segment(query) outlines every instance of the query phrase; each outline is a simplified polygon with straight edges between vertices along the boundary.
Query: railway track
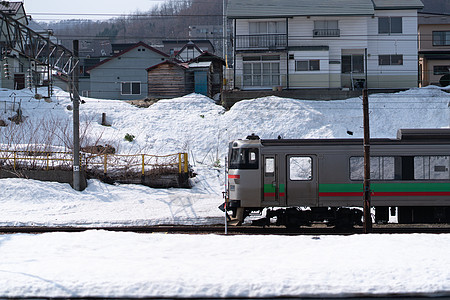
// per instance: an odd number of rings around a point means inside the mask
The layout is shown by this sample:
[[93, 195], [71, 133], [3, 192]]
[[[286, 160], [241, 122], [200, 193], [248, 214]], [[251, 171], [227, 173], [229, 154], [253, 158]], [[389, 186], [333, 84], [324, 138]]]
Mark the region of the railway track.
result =
[[[91, 230], [102, 230], [116, 232], [155, 233], [180, 234], [225, 234], [225, 229], [224, 225], [197, 226], [195, 225], [188, 226], [184, 225], [180, 226], [176, 225], [172, 226], [162, 225], [157, 226], [94, 226], [90, 227], [72, 226], [12, 226], [0, 227], [0, 234], [10, 234], [19, 233], [36, 234], [56, 232], [81, 232]], [[228, 226], [227, 230], [227, 234], [232, 235], [246, 234], [269, 235], [342, 235], [363, 234], [363, 228], [359, 226], [349, 229], [338, 229], [321, 225], [314, 225], [310, 227], [301, 227], [297, 229], [288, 229], [283, 227], [273, 226], [269, 227], [243, 226]], [[424, 233], [435, 234], [450, 233], [450, 224], [418, 224], [410, 225], [387, 224], [383, 225], [373, 225], [372, 234], [393, 234]]]

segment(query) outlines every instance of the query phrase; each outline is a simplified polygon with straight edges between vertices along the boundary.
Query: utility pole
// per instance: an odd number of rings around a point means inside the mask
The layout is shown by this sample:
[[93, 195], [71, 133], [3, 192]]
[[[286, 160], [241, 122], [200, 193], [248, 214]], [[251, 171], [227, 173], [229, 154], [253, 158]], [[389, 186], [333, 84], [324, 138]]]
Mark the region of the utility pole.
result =
[[79, 48], [79, 44], [78, 40], [73, 40], [73, 55], [74, 63], [73, 61], [72, 81], [72, 87], [73, 115], [73, 188], [78, 191], [81, 191], [80, 180], [80, 152], [79, 129], [79, 105], [80, 101], [79, 92], [79, 69], [78, 62]]
[[364, 233], [368, 233], [372, 232], [371, 204], [370, 175], [370, 140], [369, 117], [369, 105], [368, 100], [367, 77], [367, 48], [365, 54], [365, 66], [366, 78], [365, 85], [363, 91], [363, 115], [364, 137], [363, 141], [364, 151], [364, 171], [363, 194], [363, 209], [364, 221], [363, 225]]

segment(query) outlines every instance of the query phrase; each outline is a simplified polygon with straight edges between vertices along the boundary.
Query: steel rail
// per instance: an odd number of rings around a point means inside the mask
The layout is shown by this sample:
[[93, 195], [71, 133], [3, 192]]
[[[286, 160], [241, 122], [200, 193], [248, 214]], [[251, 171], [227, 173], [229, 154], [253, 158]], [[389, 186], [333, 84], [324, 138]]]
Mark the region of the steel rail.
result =
[[[199, 226], [193, 225], [158, 225], [156, 226], [6, 226], [0, 227], [0, 234], [12, 234], [19, 233], [36, 234], [56, 232], [82, 232], [92, 230], [100, 230], [118, 232], [151, 233], [186, 234], [221, 234], [225, 235], [225, 225], [203, 225]], [[363, 227], [359, 226], [354, 228], [344, 229], [339, 229], [332, 227], [321, 226], [301, 227], [297, 229], [289, 229], [282, 227], [274, 226], [268, 227], [242, 226], [232, 227], [228, 226], [228, 235], [252, 234], [253, 235], [312, 235], [316, 236], [325, 235], [350, 235], [363, 233]], [[407, 234], [418, 233], [439, 234], [450, 233], [450, 224], [426, 224], [404, 225], [393, 224], [383, 225], [378, 225], [374, 224], [372, 233], [377, 234]]]

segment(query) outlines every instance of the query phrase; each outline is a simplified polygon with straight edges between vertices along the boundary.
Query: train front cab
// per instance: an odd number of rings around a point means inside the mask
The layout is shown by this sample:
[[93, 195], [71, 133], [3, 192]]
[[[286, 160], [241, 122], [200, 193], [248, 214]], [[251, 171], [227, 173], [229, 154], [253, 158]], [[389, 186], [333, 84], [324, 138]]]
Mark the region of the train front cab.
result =
[[245, 217], [244, 214], [244, 208], [259, 208], [261, 204], [260, 177], [260, 144], [258, 139], [252, 140], [239, 140], [231, 142], [229, 148], [228, 177], [228, 209], [233, 211], [233, 217], [238, 223], [242, 222]]
[[[232, 210], [234, 219], [239, 223], [243, 221], [249, 212], [270, 208], [291, 207], [297, 215], [297, 207], [318, 207], [318, 159], [316, 155], [306, 154], [288, 154], [295, 152], [291, 150], [280, 151], [279, 147], [267, 146], [262, 146], [259, 139], [252, 140], [250, 136], [250, 140], [240, 140], [230, 143], [229, 153], [228, 190], [229, 200], [228, 209]], [[286, 223], [286, 210], [278, 210], [271, 217], [277, 217], [277, 222]]]

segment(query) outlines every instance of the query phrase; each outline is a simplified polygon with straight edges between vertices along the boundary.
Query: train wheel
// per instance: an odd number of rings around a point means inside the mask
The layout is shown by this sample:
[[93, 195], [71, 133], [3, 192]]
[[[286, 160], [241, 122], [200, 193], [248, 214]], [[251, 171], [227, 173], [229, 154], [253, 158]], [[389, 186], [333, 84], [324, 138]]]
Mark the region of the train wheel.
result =
[[284, 212], [283, 216], [282, 217], [282, 222], [285, 227], [290, 230], [295, 230], [299, 228], [302, 224], [302, 220], [301, 213], [297, 208], [287, 208]]
[[245, 208], [240, 207], [238, 208], [233, 209], [233, 215], [230, 221], [228, 221], [228, 224], [233, 226], [237, 226], [242, 224], [244, 220], [245, 217], [244, 216]]
[[381, 224], [379, 223], [384, 224], [388, 223], [389, 219], [389, 207], [382, 206], [384, 207], [375, 207], [375, 222]]
[[411, 224], [413, 221], [413, 211], [412, 207], [398, 207], [398, 223], [403, 224]]

